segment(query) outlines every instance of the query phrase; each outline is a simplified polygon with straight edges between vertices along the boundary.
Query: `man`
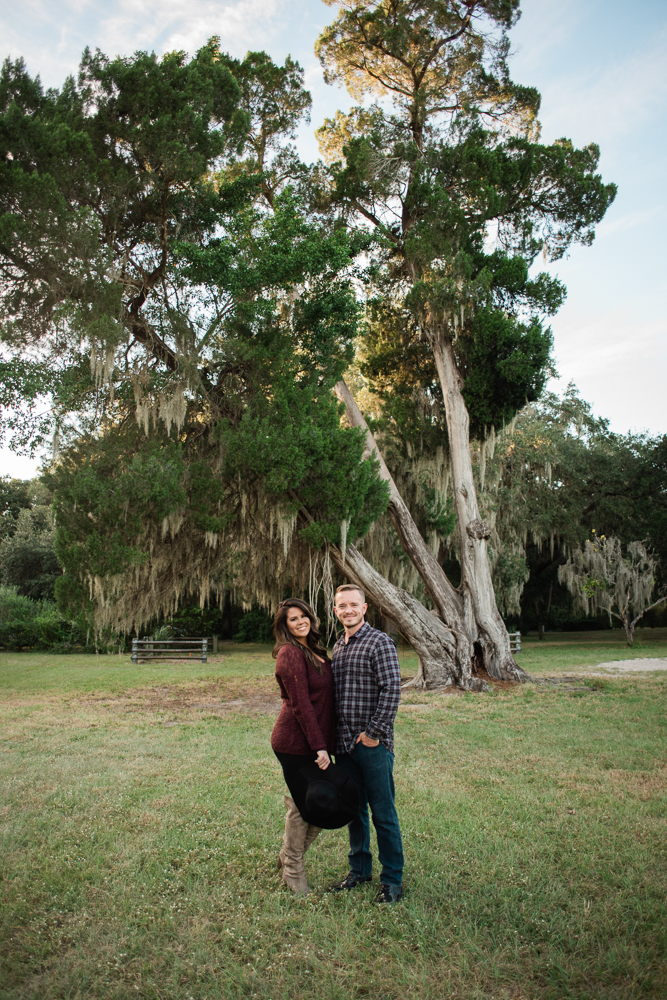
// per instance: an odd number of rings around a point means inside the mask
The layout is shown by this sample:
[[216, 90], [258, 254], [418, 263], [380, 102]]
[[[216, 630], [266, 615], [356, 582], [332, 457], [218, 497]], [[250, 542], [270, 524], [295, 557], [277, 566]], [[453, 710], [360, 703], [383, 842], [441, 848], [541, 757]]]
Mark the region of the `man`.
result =
[[336, 589], [335, 611], [344, 628], [344, 633], [334, 645], [332, 659], [337, 719], [335, 741], [335, 762], [353, 777], [359, 789], [360, 817], [349, 824], [349, 875], [331, 888], [336, 892], [349, 890], [360, 884], [371, 881], [372, 860], [370, 841], [369, 804], [377, 836], [379, 857], [382, 865], [381, 886], [375, 902], [396, 903], [402, 896], [403, 852], [400, 829], [396, 811], [393, 775], [394, 721], [399, 704], [401, 687], [399, 663], [394, 643], [386, 634], [371, 627], [364, 618], [367, 608], [364, 594], [357, 586], [345, 585]]

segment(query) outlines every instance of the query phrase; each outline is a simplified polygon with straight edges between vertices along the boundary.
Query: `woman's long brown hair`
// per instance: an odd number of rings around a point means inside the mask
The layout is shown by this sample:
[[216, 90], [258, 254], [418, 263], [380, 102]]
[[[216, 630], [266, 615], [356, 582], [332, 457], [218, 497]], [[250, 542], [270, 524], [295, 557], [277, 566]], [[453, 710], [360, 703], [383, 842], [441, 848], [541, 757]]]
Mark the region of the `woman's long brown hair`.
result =
[[[323, 673], [323, 664], [319, 662], [318, 657], [327, 659], [327, 652], [321, 643], [321, 636], [319, 628], [319, 621], [310, 607], [306, 602], [296, 598], [289, 598], [279, 604], [274, 620], [273, 629], [276, 641], [272, 653], [273, 657], [276, 658], [280, 649], [285, 645], [289, 644], [299, 649], [307, 660], [319, 673]], [[307, 645], [300, 642], [289, 630], [287, 623], [287, 615], [290, 608], [297, 608], [304, 612], [309, 618], [311, 627], [307, 637]]]

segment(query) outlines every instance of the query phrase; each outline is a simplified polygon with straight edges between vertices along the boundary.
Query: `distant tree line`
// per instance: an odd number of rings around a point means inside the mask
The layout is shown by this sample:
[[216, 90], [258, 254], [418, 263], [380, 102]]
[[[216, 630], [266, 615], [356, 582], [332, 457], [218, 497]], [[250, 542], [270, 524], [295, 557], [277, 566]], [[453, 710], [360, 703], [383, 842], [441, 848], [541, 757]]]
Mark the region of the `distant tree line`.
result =
[[[573, 553], [600, 538], [610, 538], [626, 548], [642, 539], [654, 557], [655, 579], [652, 596], [665, 589], [664, 568], [667, 564], [667, 438], [610, 433], [607, 422], [594, 416], [572, 386], [561, 400], [552, 394], [523, 408], [505, 428], [474, 443], [472, 451], [482, 508], [493, 529], [490, 545], [495, 591], [507, 625], [524, 631], [584, 629], [618, 627], [598, 598], [587, 605], [562, 582], [563, 570]], [[40, 479], [25, 481], [4, 477], [0, 479], [0, 581], [5, 596], [0, 604], [0, 645], [51, 648], [94, 647], [94, 616], [82, 610], [75, 622], [66, 599], [56, 604], [55, 583], [64, 574], [55, 552], [56, 533], [52, 494]], [[437, 557], [455, 581], [460, 576], [449, 496], [430, 484], [437, 481], [425, 462], [433, 435], [433, 415], [411, 413], [410, 428], [366, 388], [366, 404], [379, 415], [373, 421], [374, 432], [382, 442], [394, 477], [410, 500], [412, 513], [424, 536], [437, 542]], [[270, 641], [270, 616], [266, 608], [247, 609], [229, 590], [221, 603], [185, 604], [168, 616], [159, 616], [145, 625], [148, 631], [168, 621], [177, 635], [213, 635], [241, 641]], [[391, 524], [386, 514], [375, 523], [363, 545], [389, 578], [425, 598], [419, 579], [395, 545], [391, 548]], [[667, 625], [665, 606], [649, 611], [639, 626]], [[392, 627], [377, 614], [375, 621], [382, 627]], [[326, 613], [320, 594], [320, 613]]]

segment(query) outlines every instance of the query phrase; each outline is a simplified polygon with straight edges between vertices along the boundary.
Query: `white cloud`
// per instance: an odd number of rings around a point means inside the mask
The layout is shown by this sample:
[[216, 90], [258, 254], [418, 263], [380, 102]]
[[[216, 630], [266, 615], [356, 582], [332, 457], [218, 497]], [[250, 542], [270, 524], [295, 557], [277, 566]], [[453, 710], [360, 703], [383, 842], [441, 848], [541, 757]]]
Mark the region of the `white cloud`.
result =
[[8, 474], [11, 478], [22, 479], [32, 479], [38, 475], [41, 464], [41, 460], [17, 455], [7, 449], [0, 449], [0, 475], [4, 476]]
[[270, 40], [275, 20], [284, 4], [284, 0], [239, 0], [235, 3], [221, 3], [216, 0], [192, 0], [187, 5], [181, 0], [124, 0], [114, 8], [113, 15], [102, 20], [101, 27], [109, 50], [127, 52], [130, 38], [132, 49], [156, 46], [160, 53], [180, 48], [190, 52], [195, 50], [213, 34], [220, 35], [223, 49], [242, 56], [248, 48], [261, 48]]
[[[61, 85], [67, 73], [76, 72], [82, 51], [86, 46], [99, 47], [108, 55], [127, 54], [140, 49], [156, 50], [159, 54], [176, 49], [193, 52], [214, 34], [220, 35], [223, 49], [241, 57], [248, 49], [267, 48], [289, 14], [288, 0], [239, 0], [228, 2], [217, 0], [121, 0], [110, 4], [95, 0], [25, 0], [18, 11], [8, 7], [0, 13], [0, 36], [4, 42], [2, 55], [25, 56], [31, 73], [39, 72], [46, 85]], [[28, 45], [26, 23], [32, 26]]]
[[304, 82], [307, 87], [321, 86], [327, 86], [324, 82], [323, 70], [319, 60], [313, 59], [305, 62], [304, 67]]
[[530, 79], [541, 66], [548, 55], [555, 47], [568, 41], [576, 30], [583, 16], [582, 4], [577, 0], [559, 0], [558, 4], [550, 0], [533, 0], [522, 5], [522, 16], [510, 36], [512, 42], [511, 63], [515, 77], [519, 73], [522, 79]]

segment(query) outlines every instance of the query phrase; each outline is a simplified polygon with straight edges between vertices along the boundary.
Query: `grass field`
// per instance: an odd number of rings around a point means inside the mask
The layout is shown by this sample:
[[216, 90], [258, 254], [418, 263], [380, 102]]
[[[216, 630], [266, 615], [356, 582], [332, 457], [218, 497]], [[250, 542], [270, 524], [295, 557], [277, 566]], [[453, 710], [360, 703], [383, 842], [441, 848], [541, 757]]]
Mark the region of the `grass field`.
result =
[[[667, 677], [659, 674], [603, 679], [585, 676], [596, 663], [630, 657], [667, 656], [667, 634], [646, 629], [630, 651], [617, 633], [571, 633], [528, 642], [520, 662], [536, 677], [579, 674], [584, 680], [564, 685], [524, 685], [480, 695], [407, 692], [397, 719], [396, 784], [406, 852], [406, 896], [398, 906], [381, 910], [370, 902], [377, 885], [340, 898], [325, 891], [346, 869], [345, 831], [323, 834], [307, 857], [311, 896], [291, 899], [273, 870], [283, 824], [283, 783], [268, 743], [277, 705], [268, 646], [227, 647], [213, 662], [133, 666], [127, 658], [0, 653], [1, 750], [0, 995], [4, 1000], [220, 1000], [227, 997], [266, 1000], [396, 1000], [414, 996], [424, 1000], [587, 1000], [667, 997], [667, 821]], [[401, 652], [405, 676], [415, 672], [414, 655]]]

